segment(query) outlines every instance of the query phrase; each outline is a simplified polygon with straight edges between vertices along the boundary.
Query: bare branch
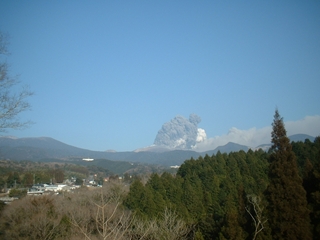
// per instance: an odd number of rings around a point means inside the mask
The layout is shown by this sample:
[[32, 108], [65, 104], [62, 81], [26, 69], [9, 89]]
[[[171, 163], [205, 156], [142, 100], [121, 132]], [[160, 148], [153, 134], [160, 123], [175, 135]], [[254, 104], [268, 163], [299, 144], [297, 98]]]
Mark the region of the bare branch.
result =
[[[267, 219], [263, 216], [263, 212], [264, 208], [262, 207], [261, 206], [261, 198], [257, 196], [253, 195], [249, 195], [248, 194], [247, 199], [250, 204], [250, 205], [245, 207], [246, 211], [248, 212], [252, 219], [254, 224], [255, 229], [253, 237], [253, 240], [255, 240], [258, 234], [259, 233], [264, 229], [264, 225], [267, 221]], [[253, 213], [251, 212], [252, 207], [253, 209]]]
[[7, 47], [8, 43], [8, 35], [3, 34], [5, 33], [0, 32], [0, 55], [7, 55], [8, 53]]
[[[29, 121], [22, 122], [19, 118], [20, 113], [30, 109], [30, 105], [27, 100], [27, 99], [34, 94], [30, 91], [29, 91], [28, 87], [23, 87], [19, 90], [16, 89], [19, 84], [18, 77], [11, 77], [8, 72], [8, 65], [5, 59], [0, 58], [0, 131], [4, 132], [8, 129], [19, 129], [24, 128], [30, 125], [32, 123]], [[6, 37], [0, 32], [0, 55], [8, 55]]]

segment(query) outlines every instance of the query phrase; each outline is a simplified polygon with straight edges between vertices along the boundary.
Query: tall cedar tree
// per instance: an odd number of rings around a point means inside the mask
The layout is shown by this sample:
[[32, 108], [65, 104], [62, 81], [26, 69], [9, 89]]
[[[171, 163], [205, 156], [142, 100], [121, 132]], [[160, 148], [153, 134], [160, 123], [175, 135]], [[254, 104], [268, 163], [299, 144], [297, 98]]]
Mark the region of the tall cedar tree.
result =
[[307, 205], [306, 193], [302, 185], [302, 180], [298, 173], [297, 161], [288, 137], [286, 136], [286, 132], [283, 121], [277, 109], [276, 109], [272, 126], [273, 128], [272, 135], [272, 144], [270, 157], [269, 174], [268, 172], [270, 182], [266, 192], [266, 197], [269, 203], [268, 208], [268, 221], [271, 228], [272, 239], [288, 239], [292, 240], [299, 239], [312, 239], [309, 212]]

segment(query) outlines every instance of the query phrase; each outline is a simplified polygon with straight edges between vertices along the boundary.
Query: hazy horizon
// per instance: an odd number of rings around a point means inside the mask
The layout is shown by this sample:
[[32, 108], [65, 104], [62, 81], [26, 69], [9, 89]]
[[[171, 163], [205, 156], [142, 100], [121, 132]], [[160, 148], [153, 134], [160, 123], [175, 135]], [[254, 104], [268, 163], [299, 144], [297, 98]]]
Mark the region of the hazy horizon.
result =
[[58, 1], [16, 1], [2, 0], [0, 4], [0, 31], [8, 36], [8, 50], [11, 54], [6, 57], [10, 76], [19, 76], [22, 85], [27, 85], [35, 94], [29, 100], [32, 110], [21, 114], [20, 119], [36, 122], [29, 128], [19, 131], [9, 129], [5, 134], [19, 137], [48, 136], [77, 147], [100, 151], [111, 149], [118, 151], [129, 151], [152, 144], [162, 125], [178, 115], [187, 117], [193, 112], [202, 118], [197, 127], [201, 129], [199, 139], [205, 140], [194, 145], [195, 127], [192, 134], [183, 138], [187, 142], [175, 142], [200, 149], [206, 149], [233, 139], [251, 144], [270, 138], [269, 132], [276, 106], [287, 125], [288, 133], [295, 131], [291, 124], [301, 123], [301, 130], [311, 131], [310, 122], [315, 125], [312, 134], [319, 134], [320, 98], [319, 92], [320, 86], [320, 1], [283, 1], [279, 2], [247, 1], [157, 1], [99, 1], [91, 2], [70, 0], [66, 2]]
[[[253, 148], [257, 147], [263, 144], [270, 144], [272, 127], [271, 125], [258, 129], [254, 127], [246, 130], [242, 130], [235, 127], [230, 128], [227, 133], [219, 136], [209, 137], [206, 136], [205, 129], [197, 128], [202, 130], [203, 137], [201, 141], [197, 141], [195, 145], [190, 148], [186, 148], [184, 149], [192, 150], [199, 152], [203, 152], [213, 150], [219, 146], [223, 146], [230, 142], [235, 143]], [[305, 134], [314, 137], [320, 136], [320, 116], [308, 116], [303, 119], [296, 121], [290, 121], [284, 122], [287, 132], [288, 137], [293, 135], [300, 134]], [[102, 151], [113, 151], [122, 152], [116, 149], [102, 149], [98, 150], [92, 149], [85, 147], [80, 147], [64, 141], [54, 138], [54, 139], [62, 142], [69, 145], [89, 150]], [[123, 151], [133, 151], [153, 146], [156, 144], [152, 143], [151, 144], [132, 149], [121, 150]], [[27, 137], [54, 137], [50, 136], [46, 136], [24, 136]], [[4, 135], [4, 137], [10, 137], [19, 138], [19, 137], [7, 135]], [[169, 146], [159, 145], [159, 147], [171, 147]], [[182, 149], [184, 148], [179, 147], [176, 149]]]

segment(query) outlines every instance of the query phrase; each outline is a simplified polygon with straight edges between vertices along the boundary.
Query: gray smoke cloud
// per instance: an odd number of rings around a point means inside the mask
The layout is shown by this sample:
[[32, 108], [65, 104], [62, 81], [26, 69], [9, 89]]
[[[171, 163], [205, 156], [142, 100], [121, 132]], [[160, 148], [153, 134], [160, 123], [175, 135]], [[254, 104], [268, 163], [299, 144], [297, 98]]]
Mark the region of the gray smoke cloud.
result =
[[[225, 145], [229, 142], [233, 142], [253, 148], [254, 148], [262, 144], [269, 144], [271, 140], [271, 136], [272, 126], [271, 125], [261, 128], [252, 128], [244, 130], [234, 127], [230, 128], [228, 133], [222, 135], [209, 138], [206, 138], [202, 141], [197, 143], [193, 148], [194, 151], [202, 152], [215, 149], [216, 147]], [[317, 116], [307, 116], [301, 120], [284, 122], [287, 132], [287, 136], [298, 134], [307, 134], [314, 137], [319, 136], [320, 132], [320, 116], [316, 115]]]
[[[158, 146], [163, 146], [171, 148], [184, 149], [192, 149], [201, 138], [202, 140], [204, 135], [205, 138], [205, 133], [203, 129], [198, 129], [197, 125], [201, 122], [201, 118], [195, 114], [190, 114], [189, 119], [179, 115], [174, 118], [169, 122], [165, 123], [159, 131], [155, 139], [154, 144]], [[203, 135], [199, 138], [199, 133]]]

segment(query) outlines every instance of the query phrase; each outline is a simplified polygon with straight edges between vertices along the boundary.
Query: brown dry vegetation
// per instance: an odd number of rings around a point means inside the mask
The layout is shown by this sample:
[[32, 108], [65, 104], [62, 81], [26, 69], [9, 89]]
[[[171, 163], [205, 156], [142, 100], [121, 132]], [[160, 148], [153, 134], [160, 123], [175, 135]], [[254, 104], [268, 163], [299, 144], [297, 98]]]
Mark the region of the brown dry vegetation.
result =
[[126, 188], [122, 185], [113, 183], [90, 191], [86, 188], [74, 193], [68, 193], [57, 195], [29, 196], [13, 202], [5, 208], [1, 215], [1, 233], [0, 238], [7, 239], [39, 239], [43, 240], [60, 239], [85, 239], [89, 240], [102, 239], [167, 239], [183, 239], [190, 232], [190, 228], [181, 220], [177, 216], [175, 212], [166, 210], [159, 218], [147, 221], [139, 219], [122, 206], [122, 201], [127, 192]]

